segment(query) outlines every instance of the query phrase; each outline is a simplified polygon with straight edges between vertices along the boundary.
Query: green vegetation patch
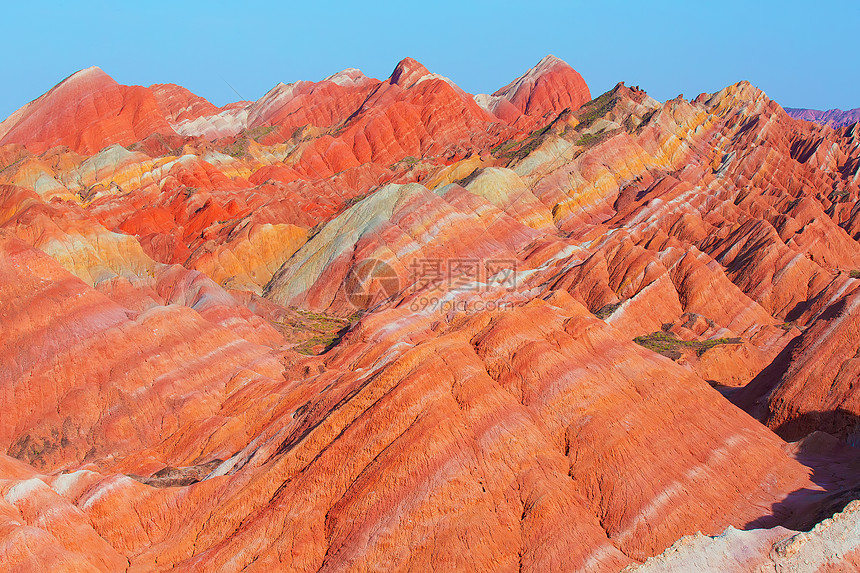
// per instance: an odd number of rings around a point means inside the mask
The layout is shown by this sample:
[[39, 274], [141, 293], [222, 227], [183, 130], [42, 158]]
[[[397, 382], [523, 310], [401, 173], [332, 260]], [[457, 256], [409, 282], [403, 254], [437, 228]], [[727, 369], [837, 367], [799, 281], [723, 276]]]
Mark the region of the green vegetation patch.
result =
[[271, 323], [289, 339], [295, 342], [292, 349], [301, 354], [308, 355], [314, 355], [326, 352], [336, 345], [351, 325], [354, 317], [343, 318], [292, 308], [279, 320], [272, 320]]
[[259, 140], [275, 131], [278, 128], [275, 126], [258, 126], [251, 129], [245, 131], [245, 137], [253, 140], [259, 143]]
[[235, 158], [239, 158], [243, 157], [247, 154], [248, 138], [242, 137], [233, 143], [228, 145], [223, 148], [223, 153]]
[[515, 140], [501, 143], [491, 149], [491, 153], [495, 156], [499, 156], [509, 151], [521, 143]]
[[521, 141], [517, 142], [506, 142], [491, 149], [491, 153], [496, 157], [509, 159], [512, 161], [517, 161], [523, 159], [540, 146], [555, 123], [555, 120], [542, 128], [534, 131], [527, 137]]
[[413, 156], [407, 156], [393, 163], [388, 169], [395, 170], [403, 165], [408, 168], [412, 168], [422, 160]]
[[621, 306], [621, 302], [607, 304], [602, 307], [595, 312], [594, 311], [595, 316], [603, 320], [609, 317]]
[[293, 347], [293, 350], [304, 355], [315, 355], [319, 353], [314, 350], [320, 346], [324, 347], [323, 352], [324, 352], [331, 348], [339, 338], [336, 334], [334, 335], [316, 335]]
[[577, 129], [583, 129], [589, 127], [597, 120], [609, 113], [617, 101], [614, 91], [610, 91], [603, 94], [580, 107], [575, 113], [578, 121]]
[[605, 133], [589, 133], [581, 136], [574, 144], [578, 146], [588, 147], [592, 146], [601, 141], [604, 137]]
[[681, 357], [683, 349], [688, 348], [694, 350], [697, 356], [701, 356], [708, 350], [716, 346], [727, 344], [741, 344], [742, 340], [738, 337], [728, 338], [723, 338], [700, 341], [687, 341], [678, 339], [674, 334], [660, 331], [634, 338], [634, 342], [642, 346], [669, 358], [675, 360]]

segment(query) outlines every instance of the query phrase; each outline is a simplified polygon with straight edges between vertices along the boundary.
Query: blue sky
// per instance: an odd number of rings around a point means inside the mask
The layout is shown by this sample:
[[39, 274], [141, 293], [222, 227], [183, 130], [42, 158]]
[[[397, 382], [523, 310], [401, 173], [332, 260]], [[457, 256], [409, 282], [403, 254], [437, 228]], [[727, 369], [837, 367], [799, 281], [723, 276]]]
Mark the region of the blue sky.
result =
[[97, 64], [118, 81], [127, 84], [178, 83], [219, 105], [239, 99], [227, 83], [246, 99], [256, 99], [279, 81], [316, 80], [347, 67], [358, 67], [371, 76], [384, 79], [402, 57], [411, 56], [473, 93], [494, 91], [552, 52], [580, 71], [596, 96], [620, 81], [639, 86], [661, 101], [683, 93], [688, 99], [746, 78], [784, 106], [846, 109], [860, 106], [860, 3], [844, 1], [795, 2], [791, 1], [670, 1], [632, 2], [599, 0], [558, 2], [535, 0], [513, 3], [460, 0], [456, 2], [204, 2], [74, 3], [16, 2], [5, 6], [0, 30], [6, 44], [0, 56], [4, 90], [0, 90], [0, 117], [4, 117], [78, 69]]

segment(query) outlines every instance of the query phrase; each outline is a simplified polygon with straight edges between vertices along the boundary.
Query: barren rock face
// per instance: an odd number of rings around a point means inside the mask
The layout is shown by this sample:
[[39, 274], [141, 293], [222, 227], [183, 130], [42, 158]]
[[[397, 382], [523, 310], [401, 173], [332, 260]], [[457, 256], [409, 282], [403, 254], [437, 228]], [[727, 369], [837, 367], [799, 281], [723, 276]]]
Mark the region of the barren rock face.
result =
[[852, 445], [860, 445], [860, 405], [855, 389], [858, 379], [858, 337], [857, 310], [858, 300], [856, 280], [848, 279], [845, 294], [822, 311], [815, 322], [783, 351], [782, 356], [756, 378], [739, 398], [747, 400], [768, 425], [785, 438], [795, 440], [816, 430], [821, 430], [842, 438]]
[[472, 95], [408, 57], [383, 82], [350, 68], [318, 82], [279, 84], [258, 100], [218, 107], [176, 85], [121, 86], [96, 68], [76, 73], [0, 125], [0, 570], [361, 571], [547, 571], [692, 570], [719, 562], [722, 571], [791, 566], [820, 570], [856, 561], [857, 452], [857, 301], [860, 140], [856, 125], [837, 129], [794, 119], [746, 81], [690, 101], [679, 98], [662, 103], [623, 83], [593, 99], [583, 79], [568, 64], [550, 56], [493, 95]]
[[808, 532], [796, 533], [779, 527], [766, 530], [739, 531], [731, 527], [719, 536], [709, 538], [700, 534], [683, 538], [660, 555], [650, 559], [641, 566], [631, 566], [623, 570], [630, 573], [704, 571], [764, 571], [781, 570], [803, 572], [833, 571], [838, 572], [856, 571], [860, 564], [860, 552], [857, 541], [859, 502], [854, 501], [842, 512], [821, 522]]

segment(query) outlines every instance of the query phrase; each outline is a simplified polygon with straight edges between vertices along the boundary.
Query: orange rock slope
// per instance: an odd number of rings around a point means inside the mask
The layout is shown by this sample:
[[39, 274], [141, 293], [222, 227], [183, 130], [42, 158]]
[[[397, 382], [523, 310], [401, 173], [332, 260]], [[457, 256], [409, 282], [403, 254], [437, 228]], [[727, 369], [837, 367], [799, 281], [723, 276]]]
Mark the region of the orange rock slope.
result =
[[[558, 571], [680, 570], [709, 560], [740, 568], [745, 551], [763, 563], [789, 563], [791, 555], [767, 556], [774, 545], [844, 509], [858, 489], [856, 443], [856, 325], [860, 140], [856, 126], [837, 129], [798, 121], [746, 81], [691, 100], [661, 102], [622, 84], [593, 100], [583, 79], [565, 62], [550, 56], [493, 95], [472, 95], [408, 57], [382, 82], [351, 68], [318, 82], [281, 83], [258, 100], [218, 107], [176, 85], [120, 86], [97, 68], [76, 73], [0, 125], [0, 570], [361, 571], [371, 570]], [[830, 548], [855, 556], [858, 543], [833, 534], [851, 527], [855, 505], [797, 542], [804, 557], [826, 566]]]

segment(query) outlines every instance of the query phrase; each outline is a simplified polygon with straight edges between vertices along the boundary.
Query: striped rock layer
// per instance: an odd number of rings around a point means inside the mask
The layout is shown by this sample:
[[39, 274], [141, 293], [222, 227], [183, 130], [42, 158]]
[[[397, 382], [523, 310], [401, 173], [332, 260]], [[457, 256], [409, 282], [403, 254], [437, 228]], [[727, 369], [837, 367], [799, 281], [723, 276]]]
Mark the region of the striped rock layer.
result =
[[0, 125], [0, 569], [78, 571], [414, 571], [554, 571], [685, 570], [716, 562], [726, 570], [804, 563], [816, 572], [857, 557], [856, 506], [860, 401], [857, 386], [860, 208], [860, 135], [857, 125], [835, 128], [796, 120], [746, 81], [689, 101], [679, 98], [662, 103], [623, 83], [596, 98], [568, 64], [552, 56], [493, 94], [472, 95], [408, 57], [382, 82], [351, 68], [318, 82], [280, 84], [256, 101], [218, 107], [176, 85], [120, 86], [97, 67], [77, 72]]

